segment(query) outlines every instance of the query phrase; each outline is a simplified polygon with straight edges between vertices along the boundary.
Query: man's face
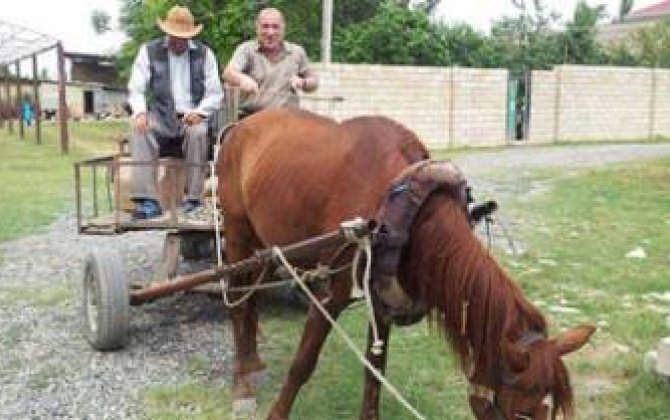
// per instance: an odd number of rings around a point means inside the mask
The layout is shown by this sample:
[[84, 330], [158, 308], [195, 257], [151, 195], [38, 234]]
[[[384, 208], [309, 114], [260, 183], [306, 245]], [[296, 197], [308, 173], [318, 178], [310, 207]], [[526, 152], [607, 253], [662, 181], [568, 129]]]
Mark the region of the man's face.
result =
[[188, 46], [188, 39], [184, 38], [180, 38], [172, 36], [168, 36], [168, 47], [174, 54], [179, 55], [183, 54], [187, 50]]
[[262, 49], [271, 52], [275, 52], [281, 49], [284, 35], [284, 23], [280, 14], [273, 11], [267, 11], [260, 14], [257, 21], [257, 36]]

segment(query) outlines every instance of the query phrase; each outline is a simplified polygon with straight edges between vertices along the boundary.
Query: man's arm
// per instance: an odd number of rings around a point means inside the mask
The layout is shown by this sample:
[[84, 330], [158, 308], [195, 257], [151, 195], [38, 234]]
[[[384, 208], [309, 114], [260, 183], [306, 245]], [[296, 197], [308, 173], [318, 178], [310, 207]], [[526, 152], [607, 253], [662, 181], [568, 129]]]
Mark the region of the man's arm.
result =
[[310, 66], [304, 49], [300, 46], [299, 67], [298, 76], [301, 80], [298, 87], [305, 92], [311, 92], [315, 91], [318, 87], [318, 78], [316, 74]]
[[243, 72], [243, 69], [247, 67], [248, 59], [246, 52], [244, 50], [244, 44], [237, 47], [233, 55], [224, 70], [223, 74], [223, 78], [226, 83], [232, 86], [238, 86], [243, 92], [250, 93], [258, 93], [259, 89], [257, 82], [248, 75]]
[[203, 97], [197, 107], [196, 112], [206, 117], [220, 109], [223, 96], [216, 59], [212, 51], [208, 47], [206, 50], [205, 67], [204, 71], [205, 75], [205, 89]]
[[146, 114], [147, 108], [145, 95], [150, 76], [149, 62], [148, 53], [146, 45], [142, 45], [139, 50], [134, 62], [131, 72], [131, 75], [127, 86], [129, 94], [128, 98], [128, 102], [131, 108], [133, 118], [135, 118], [139, 115]]

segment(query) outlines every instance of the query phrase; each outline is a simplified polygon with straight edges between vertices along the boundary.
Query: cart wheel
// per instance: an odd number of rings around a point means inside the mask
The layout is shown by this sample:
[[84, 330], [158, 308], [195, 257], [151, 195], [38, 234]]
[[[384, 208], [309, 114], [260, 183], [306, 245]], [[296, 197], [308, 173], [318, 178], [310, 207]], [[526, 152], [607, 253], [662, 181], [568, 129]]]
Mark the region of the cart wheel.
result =
[[83, 305], [84, 327], [86, 337], [91, 346], [97, 350], [102, 351], [116, 350], [122, 348], [127, 344], [129, 320], [129, 291], [124, 275], [121, 259], [117, 252], [96, 249], [86, 259], [83, 281]]

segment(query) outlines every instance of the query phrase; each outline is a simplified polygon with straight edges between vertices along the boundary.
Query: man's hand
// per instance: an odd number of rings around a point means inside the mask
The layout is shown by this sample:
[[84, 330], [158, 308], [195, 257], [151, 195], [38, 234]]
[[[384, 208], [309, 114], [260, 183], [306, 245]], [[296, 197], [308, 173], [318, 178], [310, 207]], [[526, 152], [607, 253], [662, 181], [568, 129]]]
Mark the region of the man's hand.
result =
[[143, 112], [138, 114], [133, 118], [133, 122], [135, 129], [136, 129], [142, 132], [146, 131], [149, 125], [147, 114]]
[[253, 94], [258, 94], [259, 92], [259, 87], [256, 81], [250, 77], [245, 75], [241, 78], [239, 85], [240, 88], [243, 92]]
[[291, 79], [290, 83], [293, 90], [297, 92], [297, 91], [304, 90], [306, 81], [304, 78], [297, 75], [293, 75]]
[[193, 126], [198, 124], [202, 122], [204, 117], [200, 114], [196, 112], [187, 112], [182, 118], [183, 123], [188, 126]]

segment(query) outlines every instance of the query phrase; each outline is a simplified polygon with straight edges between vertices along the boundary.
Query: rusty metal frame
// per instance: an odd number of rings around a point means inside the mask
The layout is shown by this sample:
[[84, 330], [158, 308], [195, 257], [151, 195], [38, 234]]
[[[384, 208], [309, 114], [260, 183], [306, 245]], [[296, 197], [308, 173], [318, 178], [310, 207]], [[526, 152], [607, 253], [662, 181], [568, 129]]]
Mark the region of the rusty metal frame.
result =
[[[176, 199], [171, 198], [165, 212], [170, 217], [156, 220], [124, 220], [120, 199], [121, 193], [119, 181], [114, 184], [115, 190], [113, 196], [107, 198], [113, 201], [111, 214], [104, 218], [97, 217], [101, 206], [97, 203], [100, 184], [97, 180], [97, 175], [100, 169], [107, 171], [106, 182], [119, 179], [121, 167], [146, 166], [164, 167], [166, 171], [183, 171], [186, 167], [199, 166], [194, 163], [188, 163], [180, 159], [152, 161], [121, 161], [119, 154], [115, 154], [79, 161], [74, 164], [75, 180], [75, 189], [77, 230], [80, 234], [103, 235], [108, 235], [118, 234], [130, 231], [147, 230], [208, 231], [214, 231], [216, 227], [213, 223], [195, 223], [178, 219], [177, 203]], [[92, 198], [90, 202], [84, 199], [83, 174], [89, 170], [92, 177]], [[93, 204], [94, 211], [94, 217], [85, 217], [85, 203]], [[209, 166], [203, 163], [203, 169]]]

